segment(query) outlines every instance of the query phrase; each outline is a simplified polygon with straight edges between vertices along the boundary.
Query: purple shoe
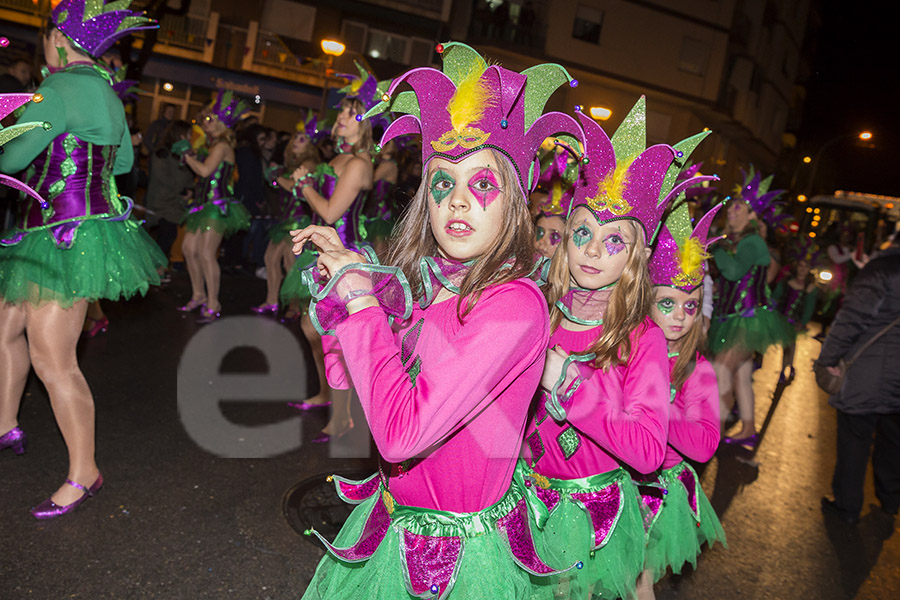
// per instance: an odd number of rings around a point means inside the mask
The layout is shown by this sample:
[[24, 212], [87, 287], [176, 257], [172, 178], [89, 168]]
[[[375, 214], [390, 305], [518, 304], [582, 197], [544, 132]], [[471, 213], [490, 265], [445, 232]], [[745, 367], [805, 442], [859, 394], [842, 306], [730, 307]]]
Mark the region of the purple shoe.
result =
[[273, 315], [277, 314], [279, 307], [277, 303], [273, 304], [263, 304], [265, 305], [251, 307], [251, 311], [257, 314], [261, 315], [265, 315], [269, 314]]
[[52, 519], [70, 512], [76, 508], [88, 498], [94, 497], [104, 483], [101, 473], [89, 489], [82, 485], [67, 479], [66, 483], [84, 492], [82, 496], [70, 504], [63, 506], [57, 505], [49, 498], [36, 507], [31, 510], [32, 515], [39, 520], [45, 520]]
[[287, 404], [291, 407], [301, 411], [306, 411], [324, 408], [331, 406], [332, 402], [328, 401], [321, 403], [311, 403], [305, 401], [301, 402], [288, 402]]
[[200, 318], [196, 320], [197, 323], [202, 324], [206, 324], [211, 323], [221, 318], [221, 312], [219, 311], [214, 312], [208, 309], [204, 306], [201, 310], [201, 314]]
[[13, 452], [17, 455], [25, 454], [26, 436], [22, 430], [18, 427], [15, 427], [0, 437], [0, 451], [8, 448], [12, 448]]
[[201, 307], [205, 308], [205, 304], [206, 300], [191, 300], [184, 305], [175, 309], [181, 312], [191, 312]]
[[739, 445], [748, 449], [755, 449], [759, 442], [759, 433], [755, 433], [749, 436], [738, 438], [726, 437], [723, 439], [723, 443], [731, 445]]

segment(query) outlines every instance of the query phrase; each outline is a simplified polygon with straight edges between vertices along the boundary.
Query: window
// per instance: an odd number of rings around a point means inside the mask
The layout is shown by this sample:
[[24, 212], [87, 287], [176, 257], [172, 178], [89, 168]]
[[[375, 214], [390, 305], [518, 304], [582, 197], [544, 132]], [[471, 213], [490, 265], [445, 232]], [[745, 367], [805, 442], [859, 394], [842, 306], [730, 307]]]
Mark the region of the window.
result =
[[377, 59], [389, 60], [398, 63], [404, 64], [408, 63], [407, 50], [407, 38], [374, 29], [369, 29], [368, 34], [365, 52], [366, 55]]
[[679, 69], [696, 75], [704, 75], [707, 67], [709, 52], [709, 43], [686, 37], [683, 40], [679, 58]]
[[603, 18], [603, 12], [593, 7], [580, 4], [577, 6], [573, 28], [572, 37], [590, 43], [599, 44]]

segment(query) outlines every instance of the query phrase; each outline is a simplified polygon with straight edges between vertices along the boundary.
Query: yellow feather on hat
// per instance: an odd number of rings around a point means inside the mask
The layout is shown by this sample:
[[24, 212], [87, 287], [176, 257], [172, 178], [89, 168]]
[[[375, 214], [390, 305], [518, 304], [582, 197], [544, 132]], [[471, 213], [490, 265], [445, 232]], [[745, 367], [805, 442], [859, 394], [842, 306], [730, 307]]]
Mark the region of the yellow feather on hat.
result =
[[449, 102], [447, 108], [451, 118], [451, 123], [455, 131], [459, 132], [466, 127], [482, 118], [486, 109], [494, 104], [496, 100], [492, 94], [489, 85], [480, 78], [484, 71], [477, 62], [473, 61], [467, 73]]

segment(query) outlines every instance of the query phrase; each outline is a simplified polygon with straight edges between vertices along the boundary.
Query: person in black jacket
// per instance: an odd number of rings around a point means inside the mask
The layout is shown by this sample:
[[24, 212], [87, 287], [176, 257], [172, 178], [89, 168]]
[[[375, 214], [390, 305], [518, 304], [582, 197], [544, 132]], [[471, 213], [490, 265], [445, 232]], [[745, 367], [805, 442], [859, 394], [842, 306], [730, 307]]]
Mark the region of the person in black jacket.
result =
[[[829, 398], [829, 402], [837, 411], [837, 460], [832, 482], [833, 498], [822, 498], [822, 508], [849, 523], [857, 523], [862, 508], [864, 482], [873, 435], [875, 439], [872, 459], [877, 497], [885, 513], [895, 515], [900, 507], [900, 367], [900, 323], [892, 327], [857, 357], [847, 370], [841, 392]], [[848, 291], [821, 350], [818, 363], [839, 376], [837, 365], [841, 359], [851, 360], [860, 348], [900, 315], [900, 240], [896, 234], [890, 247], [868, 263], [858, 274]]]

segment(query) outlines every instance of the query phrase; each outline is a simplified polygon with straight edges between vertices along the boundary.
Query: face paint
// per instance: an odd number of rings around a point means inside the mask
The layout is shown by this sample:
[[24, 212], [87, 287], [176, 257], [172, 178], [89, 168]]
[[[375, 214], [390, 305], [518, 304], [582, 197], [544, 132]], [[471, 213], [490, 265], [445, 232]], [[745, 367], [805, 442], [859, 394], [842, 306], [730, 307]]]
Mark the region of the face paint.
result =
[[487, 168], [483, 168], [468, 181], [468, 188], [485, 210], [498, 197], [502, 190], [499, 187], [499, 183], [494, 172]]
[[436, 204], [440, 205], [441, 201], [445, 199], [451, 192], [455, 184], [455, 180], [442, 170], [438, 169], [432, 176], [430, 187], [430, 192]]
[[690, 300], [685, 302], [683, 308], [687, 315], [692, 316], [696, 314], [698, 307], [698, 302], [694, 300]]
[[604, 244], [608, 255], [612, 256], [616, 255], [626, 249], [625, 241], [619, 233], [615, 233], [607, 236], [604, 240]]
[[536, 241], [540, 241], [544, 236], [545, 235], [545, 231], [543, 227], [537, 226], [536, 229]]
[[572, 240], [575, 246], [580, 249], [589, 243], [593, 236], [592, 232], [586, 225], [582, 224], [573, 231]]
[[551, 231], [549, 240], [551, 245], [554, 246], [558, 245], [561, 241], [561, 234], [557, 231], [553, 230], [555, 231]]
[[673, 299], [669, 298], [661, 298], [656, 304], [658, 309], [662, 314], [667, 315], [671, 314], [675, 307], [675, 303]]

